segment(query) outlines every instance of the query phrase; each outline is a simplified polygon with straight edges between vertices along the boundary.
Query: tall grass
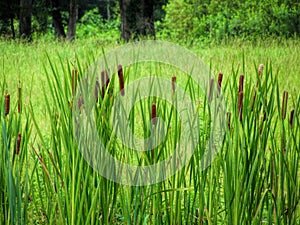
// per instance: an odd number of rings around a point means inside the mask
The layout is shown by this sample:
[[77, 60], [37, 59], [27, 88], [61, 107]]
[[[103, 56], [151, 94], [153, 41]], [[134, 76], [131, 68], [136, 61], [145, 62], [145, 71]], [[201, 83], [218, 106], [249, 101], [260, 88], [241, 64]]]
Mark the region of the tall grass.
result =
[[[73, 131], [73, 105], [84, 104], [77, 99], [74, 91], [82, 82], [83, 75], [93, 59], [83, 61], [78, 57], [71, 61], [59, 55], [48, 55], [45, 63], [46, 83], [40, 93], [43, 97], [46, 115], [49, 115], [50, 134], [46, 132], [39, 113], [32, 102], [19, 113], [17, 111], [18, 99], [11, 96], [10, 113], [5, 114], [7, 82], [1, 83], [1, 153], [0, 196], [2, 208], [0, 215], [1, 224], [190, 224], [298, 224], [300, 219], [299, 207], [300, 185], [299, 159], [300, 133], [300, 95], [283, 92], [273, 63], [266, 60], [263, 69], [255, 64], [251, 69], [245, 66], [245, 58], [240, 58], [241, 65], [231, 64], [231, 68], [225, 71], [222, 76], [214, 77], [211, 84], [216, 85], [226, 101], [227, 109], [226, 132], [221, 149], [212, 164], [203, 171], [200, 164], [211, 127], [209, 115], [210, 110], [210, 102], [216, 95], [209, 96], [181, 72], [168, 66], [147, 64], [139, 64], [122, 68], [125, 85], [124, 95], [126, 96], [126, 84], [138, 77], [155, 74], [168, 79], [183, 87], [198, 107], [199, 117], [201, 121], [200, 141], [189, 163], [173, 176], [162, 182], [153, 185], [136, 187], [117, 184], [100, 176], [83, 158]], [[154, 120], [155, 116], [162, 118], [167, 124], [166, 140], [152, 151], [139, 154], [122, 144], [114, 135], [110, 117], [112, 108], [119, 90], [120, 73], [110, 74], [110, 83], [101, 82], [105, 72], [98, 71], [93, 92], [96, 96], [95, 113], [98, 134], [110, 153], [118, 158], [136, 165], [148, 165], [166, 158], [174, 149], [182, 131], [180, 119], [175, 106], [158, 98], [148, 98], [138, 102], [128, 118], [132, 130], [138, 137], [147, 138], [159, 123]], [[19, 132], [21, 135], [20, 150], [16, 152]], [[30, 139], [32, 125], [36, 134]]]

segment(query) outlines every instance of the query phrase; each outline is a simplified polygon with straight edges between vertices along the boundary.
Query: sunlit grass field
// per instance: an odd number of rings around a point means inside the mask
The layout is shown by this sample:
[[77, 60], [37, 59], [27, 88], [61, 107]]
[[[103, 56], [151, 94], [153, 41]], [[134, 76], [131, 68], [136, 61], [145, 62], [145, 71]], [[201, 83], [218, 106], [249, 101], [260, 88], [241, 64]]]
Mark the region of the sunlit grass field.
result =
[[[200, 163], [211, 130], [209, 113], [212, 109], [209, 98], [192, 82], [184, 77], [182, 72], [168, 66], [154, 65], [146, 63], [123, 68], [125, 83], [141, 77], [155, 75], [169, 79], [171, 86], [172, 76], [176, 76], [176, 82], [186, 90], [194, 102], [199, 103], [198, 113], [201, 120], [200, 142], [188, 164], [175, 175], [160, 183], [147, 186], [132, 187], [115, 183], [102, 177], [89, 166], [78, 149], [76, 138], [73, 133], [72, 104], [79, 105], [79, 100], [74, 95], [74, 86], [80, 85], [80, 79], [88, 68], [101, 56], [121, 44], [115, 42], [105, 46], [97, 39], [77, 40], [73, 43], [41, 40], [30, 44], [13, 42], [0, 42], [1, 143], [0, 166], [0, 224], [268, 224], [299, 224], [300, 218], [299, 208], [300, 186], [300, 92], [300, 40], [247, 42], [235, 41], [224, 44], [195, 45], [186, 47], [202, 59], [210, 70], [215, 84], [220, 81], [219, 72], [223, 74], [220, 89], [226, 103], [226, 118], [225, 135], [218, 154], [212, 164], [202, 171]], [[150, 119], [156, 114], [168, 123], [167, 140], [150, 152], [136, 154], [114, 137], [110, 114], [118, 93], [120, 74], [113, 74], [104, 94], [99, 88], [99, 101], [95, 107], [98, 134], [110, 153], [120, 160], [137, 165], [147, 165], [167, 158], [175, 148], [182, 132], [180, 119], [175, 109], [168, 103], [155, 98], [151, 98], [138, 102], [134, 111], [127, 118], [134, 133], [141, 138], [147, 138], [155, 125]], [[6, 107], [8, 95], [10, 96], [10, 106]], [[260, 64], [265, 65], [262, 70]]]

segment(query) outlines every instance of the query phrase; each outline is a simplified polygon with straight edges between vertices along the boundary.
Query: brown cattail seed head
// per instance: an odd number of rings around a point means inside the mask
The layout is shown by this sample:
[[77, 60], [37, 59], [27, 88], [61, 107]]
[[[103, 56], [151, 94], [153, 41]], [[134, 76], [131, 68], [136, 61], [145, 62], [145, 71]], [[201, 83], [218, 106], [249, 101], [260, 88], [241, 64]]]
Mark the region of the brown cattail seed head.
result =
[[208, 101], [211, 102], [211, 100], [213, 92], [214, 78], [211, 78], [210, 83], [210, 85], [208, 97]]
[[290, 113], [290, 118], [289, 123], [291, 128], [293, 126], [294, 118], [294, 109], [292, 109]]
[[218, 76], [218, 93], [220, 93], [222, 82], [223, 77], [223, 73], [220, 72]]
[[10, 109], [10, 96], [11, 95], [7, 94], [5, 96], [5, 115], [6, 117], [9, 113]]
[[242, 121], [242, 117], [243, 103], [243, 92], [241, 92], [243, 91], [239, 92], [238, 99], [238, 107], [239, 117], [240, 121]]
[[243, 92], [244, 84], [244, 75], [240, 75], [239, 84], [239, 94], [242, 90]]
[[175, 86], [176, 80], [176, 76], [172, 76], [172, 91], [175, 92]]
[[123, 72], [122, 65], [118, 65], [118, 70], [119, 82], [121, 95], [124, 96], [125, 92], [124, 94], [124, 77]]
[[282, 119], [285, 119], [286, 118], [286, 114], [288, 101], [288, 92], [286, 91], [285, 90], [283, 94], [282, 105], [282, 109], [281, 113], [282, 115]]
[[151, 117], [152, 121], [151, 119], [153, 125], [156, 125], [157, 124], [156, 111], [156, 104], [154, 103], [152, 103]]
[[264, 65], [262, 64], [260, 64], [258, 70], [258, 74], [259, 76], [263, 73]]
[[20, 151], [21, 141], [21, 135], [22, 134], [18, 133], [16, 144], [15, 154], [18, 155]]

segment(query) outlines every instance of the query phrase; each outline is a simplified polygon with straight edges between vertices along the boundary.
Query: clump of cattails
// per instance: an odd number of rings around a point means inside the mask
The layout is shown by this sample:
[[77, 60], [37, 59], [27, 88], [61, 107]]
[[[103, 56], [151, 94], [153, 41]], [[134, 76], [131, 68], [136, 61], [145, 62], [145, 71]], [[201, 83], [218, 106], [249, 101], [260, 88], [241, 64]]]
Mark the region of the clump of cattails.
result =
[[125, 92], [124, 94], [124, 78], [122, 65], [118, 65], [118, 72], [119, 82], [121, 95], [124, 96]]
[[10, 111], [10, 96], [11, 95], [7, 94], [5, 96], [5, 111], [4, 112], [6, 117], [9, 113]]
[[293, 126], [294, 118], [294, 109], [292, 109], [290, 113], [290, 118], [289, 123], [291, 128]]
[[209, 92], [208, 96], [208, 100], [210, 103], [212, 98], [213, 92], [214, 78], [211, 78], [210, 83]]
[[19, 80], [18, 87], [18, 113], [20, 114], [22, 110], [22, 95], [21, 84]]
[[220, 72], [218, 76], [218, 84], [217, 89], [218, 87], [218, 93], [220, 93], [222, 84], [223, 75], [224, 74]]
[[176, 76], [172, 76], [172, 88], [173, 94], [175, 91], [175, 86], [176, 80]]
[[17, 156], [20, 152], [21, 140], [21, 135], [19, 132], [17, 136], [16, 145], [15, 153]]
[[283, 96], [282, 103], [282, 107], [281, 114], [283, 121], [286, 117], [286, 115], [288, 100], [288, 92], [286, 91], [284, 91]]
[[157, 123], [156, 107], [156, 104], [154, 103], [152, 103], [151, 114], [151, 120], [153, 125], [156, 125]]

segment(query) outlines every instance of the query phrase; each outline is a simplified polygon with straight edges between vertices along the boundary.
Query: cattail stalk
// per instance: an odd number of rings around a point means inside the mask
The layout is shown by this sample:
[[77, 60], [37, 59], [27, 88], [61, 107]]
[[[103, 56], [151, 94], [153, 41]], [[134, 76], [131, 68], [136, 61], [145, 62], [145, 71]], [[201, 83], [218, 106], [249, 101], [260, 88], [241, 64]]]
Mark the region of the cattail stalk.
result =
[[5, 115], [6, 117], [9, 113], [10, 109], [10, 96], [11, 95], [7, 94], [5, 96]]
[[22, 134], [18, 133], [16, 144], [15, 154], [18, 155], [20, 153], [21, 139], [21, 135]]
[[244, 75], [240, 75], [239, 84], [239, 93], [243, 91], [244, 89]]
[[242, 117], [243, 103], [243, 91], [240, 91], [238, 97], [238, 109], [239, 117], [240, 121], [242, 121]]
[[172, 76], [172, 90], [174, 94], [175, 92], [175, 86], [176, 80], [176, 76]]
[[124, 96], [125, 92], [124, 94], [124, 77], [123, 72], [122, 65], [118, 65], [118, 70], [119, 82], [121, 95]]
[[157, 123], [157, 119], [156, 116], [157, 118], [156, 111], [156, 104], [154, 103], [152, 103], [151, 116], [151, 120], [153, 125], [156, 125]]
[[18, 113], [20, 114], [22, 110], [22, 93], [21, 84], [19, 80], [18, 87]]
[[288, 92], [286, 91], [285, 90], [283, 94], [282, 105], [282, 109], [281, 111], [283, 121], [286, 117], [286, 115], [288, 100]]

